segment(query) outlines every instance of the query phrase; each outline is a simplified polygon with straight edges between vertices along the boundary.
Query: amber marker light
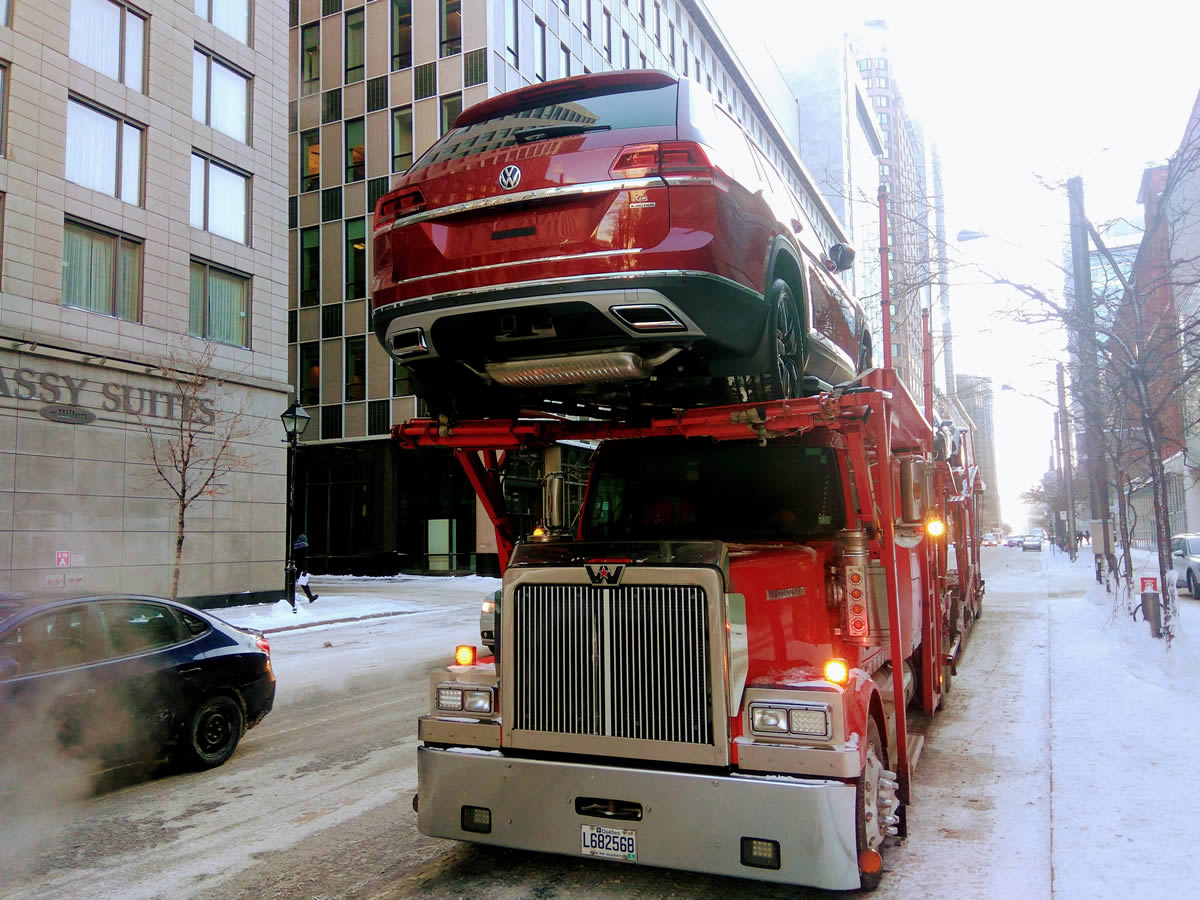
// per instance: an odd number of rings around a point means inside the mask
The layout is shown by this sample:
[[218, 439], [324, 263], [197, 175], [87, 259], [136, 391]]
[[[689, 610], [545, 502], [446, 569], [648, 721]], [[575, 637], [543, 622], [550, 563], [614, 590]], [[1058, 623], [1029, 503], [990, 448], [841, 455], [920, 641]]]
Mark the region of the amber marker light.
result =
[[848, 666], [844, 660], [837, 659], [833, 659], [826, 662], [823, 671], [825, 680], [839, 684], [844, 684], [848, 681], [849, 675], [849, 670]]
[[942, 537], [946, 531], [946, 523], [939, 519], [934, 518], [927, 521], [925, 527], [926, 531], [931, 537], [938, 538]]
[[455, 651], [455, 663], [460, 666], [473, 666], [476, 662], [476, 647], [472, 645], [458, 645]]
[[534, 527], [532, 534], [533, 537], [542, 537], [546, 535], [546, 531], [544, 527], [540, 525]]

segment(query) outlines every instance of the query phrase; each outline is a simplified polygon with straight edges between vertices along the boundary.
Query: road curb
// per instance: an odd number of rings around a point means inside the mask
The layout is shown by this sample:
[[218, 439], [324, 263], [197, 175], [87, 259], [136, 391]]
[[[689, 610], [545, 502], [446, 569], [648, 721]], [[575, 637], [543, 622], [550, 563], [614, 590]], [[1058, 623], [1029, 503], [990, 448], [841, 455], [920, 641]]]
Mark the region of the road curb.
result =
[[411, 610], [375, 613], [361, 616], [347, 617], [292, 625], [260, 629], [265, 634], [287, 632], [328, 625], [348, 623], [391, 617], [409, 615], [415, 612]]

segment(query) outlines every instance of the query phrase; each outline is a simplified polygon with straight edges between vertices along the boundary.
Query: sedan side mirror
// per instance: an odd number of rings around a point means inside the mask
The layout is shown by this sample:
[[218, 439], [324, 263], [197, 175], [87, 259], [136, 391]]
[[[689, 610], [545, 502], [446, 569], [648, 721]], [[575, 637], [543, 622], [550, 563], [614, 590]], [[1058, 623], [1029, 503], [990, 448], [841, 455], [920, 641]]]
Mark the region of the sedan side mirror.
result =
[[1184, 556], [1184, 552], [1181, 550], [1176, 550], [1173, 555], [1181, 558]]

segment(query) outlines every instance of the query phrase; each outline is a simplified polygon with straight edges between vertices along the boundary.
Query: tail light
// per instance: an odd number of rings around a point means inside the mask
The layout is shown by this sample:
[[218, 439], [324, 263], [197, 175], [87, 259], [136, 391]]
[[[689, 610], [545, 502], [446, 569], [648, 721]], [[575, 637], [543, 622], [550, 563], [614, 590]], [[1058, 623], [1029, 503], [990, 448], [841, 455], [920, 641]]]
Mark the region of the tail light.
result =
[[255, 638], [255, 645], [263, 652], [269, 656], [270, 654], [270, 644], [264, 635], [257, 635]]
[[377, 202], [375, 213], [375, 226], [389, 222], [400, 216], [422, 211], [426, 202], [419, 188], [411, 188], [399, 192], [386, 195]]
[[658, 175], [669, 181], [685, 178], [689, 180], [701, 178], [711, 183], [713, 172], [711, 164], [705, 152], [699, 144], [692, 142], [663, 142], [632, 145], [627, 145], [620, 150], [610, 170], [610, 176], [632, 178]]

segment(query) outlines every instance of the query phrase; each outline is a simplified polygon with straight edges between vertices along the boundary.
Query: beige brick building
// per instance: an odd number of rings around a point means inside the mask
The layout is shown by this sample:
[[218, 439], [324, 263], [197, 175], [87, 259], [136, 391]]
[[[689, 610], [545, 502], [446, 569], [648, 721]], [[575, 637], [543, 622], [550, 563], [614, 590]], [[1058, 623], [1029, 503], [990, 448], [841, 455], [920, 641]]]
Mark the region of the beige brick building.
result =
[[[190, 414], [216, 433], [233, 415], [239, 420], [236, 450], [246, 463], [189, 508], [180, 595], [220, 603], [230, 594], [276, 594], [283, 583], [285, 466], [279, 415], [287, 406], [287, 8], [281, 0], [140, 0], [136, 5], [108, 0], [0, 0], [0, 110], [0, 199], [3, 215], [0, 279], [0, 591], [65, 586], [84, 590], [165, 593], [169, 588], [174, 532], [172, 503], [149, 463], [147, 428], [162, 441]], [[208, 352], [224, 382], [189, 414], [161, 368], [171, 356], [187, 364]]]

